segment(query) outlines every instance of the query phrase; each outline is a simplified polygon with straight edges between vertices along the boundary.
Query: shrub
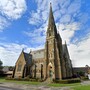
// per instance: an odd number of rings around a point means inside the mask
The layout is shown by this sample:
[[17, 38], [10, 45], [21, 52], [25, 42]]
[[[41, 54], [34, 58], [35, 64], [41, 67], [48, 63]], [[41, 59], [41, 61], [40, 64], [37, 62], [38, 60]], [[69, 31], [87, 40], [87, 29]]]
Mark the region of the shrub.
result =
[[12, 80], [21, 81], [25, 81], [38, 82], [42, 82], [44, 80], [37, 78], [28, 78], [30, 77], [20, 78], [22, 77], [16, 78], [7, 77], [4, 79], [8, 80]]
[[30, 80], [29, 76], [28, 76], [24, 78], [25, 81], [29, 81]]
[[81, 80], [89, 80], [89, 78], [87, 77], [83, 77], [82, 75]]
[[72, 83], [77, 83], [82, 81], [78, 78], [74, 78], [76, 79], [71, 79], [59, 80], [54, 80], [55, 83], [67, 84]]
[[8, 76], [4, 79], [8, 80], [12, 80], [13, 78]]

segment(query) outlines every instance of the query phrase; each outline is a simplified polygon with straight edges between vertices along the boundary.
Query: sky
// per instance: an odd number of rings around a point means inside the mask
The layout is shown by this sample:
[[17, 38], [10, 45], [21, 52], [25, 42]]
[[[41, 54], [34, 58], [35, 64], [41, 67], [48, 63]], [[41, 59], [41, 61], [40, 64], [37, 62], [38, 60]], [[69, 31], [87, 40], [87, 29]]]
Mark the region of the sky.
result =
[[4, 66], [14, 66], [23, 48], [24, 50], [24, 51], [28, 53], [31, 50], [35, 50], [40, 49], [45, 47], [46, 33], [48, 22], [49, 10], [50, 6], [50, 2], [52, 3], [53, 13], [54, 17], [58, 32], [59, 32], [62, 38], [62, 43], [64, 44], [66, 39], [68, 49], [69, 51], [70, 57], [72, 61], [73, 67], [84, 67], [85, 65], [89, 65], [90, 67], [90, 0], [0, 0], [0, 60], [2, 60]]

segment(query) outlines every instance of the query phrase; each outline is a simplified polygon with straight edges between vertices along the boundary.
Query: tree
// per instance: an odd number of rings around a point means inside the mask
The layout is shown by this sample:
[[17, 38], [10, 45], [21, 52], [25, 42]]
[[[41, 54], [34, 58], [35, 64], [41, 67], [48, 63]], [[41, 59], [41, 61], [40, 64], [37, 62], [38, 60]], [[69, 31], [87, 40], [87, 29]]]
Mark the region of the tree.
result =
[[3, 65], [2, 67], [3, 63], [0, 59], [0, 71], [2, 71]]
[[4, 76], [3, 75], [3, 69], [2, 71], [3, 67], [3, 65], [2, 67], [3, 63], [0, 59], [0, 77]]

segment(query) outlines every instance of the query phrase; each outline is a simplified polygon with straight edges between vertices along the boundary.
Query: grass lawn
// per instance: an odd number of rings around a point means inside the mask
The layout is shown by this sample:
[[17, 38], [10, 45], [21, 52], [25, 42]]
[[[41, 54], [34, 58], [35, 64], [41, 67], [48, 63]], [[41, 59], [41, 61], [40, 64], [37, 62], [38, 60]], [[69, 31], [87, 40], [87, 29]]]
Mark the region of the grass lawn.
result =
[[40, 83], [41, 82], [37, 82], [25, 81], [21, 81], [9, 80], [5, 80], [4, 78], [0, 78], [0, 83], [8, 82], [12, 83], [21, 84], [28, 84], [35, 85], [39, 85]]
[[[8, 82], [12, 83], [21, 84], [28, 84], [35, 85], [39, 85], [43, 82], [35, 82], [31, 81], [33, 82], [29, 81], [21, 81], [9, 80], [5, 80], [4, 78], [0, 78], [0, 83]], [[69, 86], [73, 86], [80, 85], [80, 83], [67, 84], [63, 84], [55, 83], [50, 83], [52, 84], [48, 84], [47, 86], [56, 87], [60, 87]]]
[[73, 87], [73, 90], [90, 90], [90, 85], [83, 85], [79, 86]]
[[[52, 83], [51, 83], [46, 86], [55, 87], [66, 87], [64, 86], [68, 87], [66, 86], [71, 86], [71, 90], [90, 90], [90, 85], [81, 85], [81, 83], [78, 83], [66, 84]], [[8, 80], [3, 79], [5, 78], [0, 78], [0, 83], [6, 83], [4, 82], [8, 83], [9, 81], [9, 83], [22, 84], [23, 85], [24, 84], [37, 85], [42, 85], [41, 82], [36, 82], [26, 81], [22, 81]]]
[[68, 84], [64, 84], [54, 83], [50, 83], [52, 84], [48, 84], [48, 86], [56, 87], [60, 87], [69, 86], [73, 86], [82, 85], [80, 83], [76, 83]]
[[64, 86], [68, 87], [66, 86], [72, 86], [71, 89], [72, 90], [90, 90], [90, 85], [82, 85], [79, 83], [67, 84], [60, 84], [56, 83], [52, 83], [47, 86], [58, 87], [66, 87]]

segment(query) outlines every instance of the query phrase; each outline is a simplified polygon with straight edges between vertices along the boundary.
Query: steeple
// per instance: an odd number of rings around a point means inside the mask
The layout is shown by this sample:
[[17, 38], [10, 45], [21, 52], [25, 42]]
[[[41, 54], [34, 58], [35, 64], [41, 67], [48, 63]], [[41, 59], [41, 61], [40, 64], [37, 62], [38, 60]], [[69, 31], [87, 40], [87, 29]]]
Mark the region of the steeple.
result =
[[50, 2], [50, 7], [49, 18], [47, 31], [48, 33], [51, 32], [52, 32], [53, 35], [56, 35], [57, 33], [57, 31], [54, 18], [52, 8], [52, 6]]

